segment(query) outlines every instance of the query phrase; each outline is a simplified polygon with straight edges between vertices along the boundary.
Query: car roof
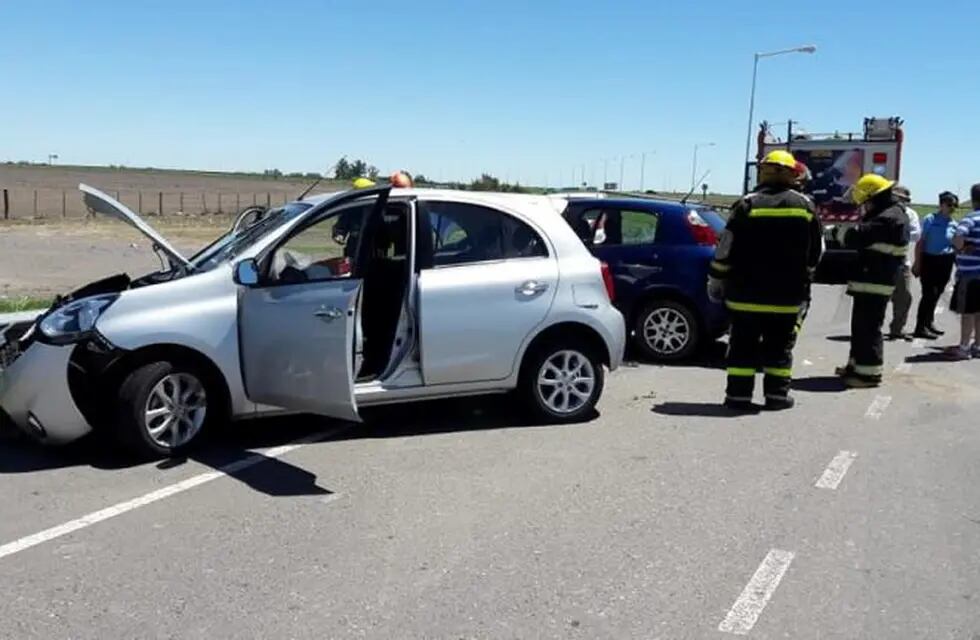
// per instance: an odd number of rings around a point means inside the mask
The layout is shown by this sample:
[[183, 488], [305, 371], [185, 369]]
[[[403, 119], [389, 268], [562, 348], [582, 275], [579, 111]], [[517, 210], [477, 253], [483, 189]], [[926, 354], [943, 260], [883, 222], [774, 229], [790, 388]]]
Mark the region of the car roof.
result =
[[573, 202], [577, 208], [594, 205], [601, 207], [631, 207], [655, 209], [661, 212], [681, 213], [711, 207], [705, 204], [693, 202], [683, 203], [673, 200], [646, 198], [612, 197], [607, 198], [587, 200], [577, 199]]
[[[402, 198], [415, 197], [427, 199], [446, 200], [507, 208], [531, 216], [541, 213], [561, 213], [567, 205], [567, 198], [556, 195], [548, 195], [443, 189], [413, 188], [396, 188], [391, 190], [391, 198]], [[338, 192], [327, 192], [306, 197], [302, 202], [315, 205], [325, 201], [336, 196]]]

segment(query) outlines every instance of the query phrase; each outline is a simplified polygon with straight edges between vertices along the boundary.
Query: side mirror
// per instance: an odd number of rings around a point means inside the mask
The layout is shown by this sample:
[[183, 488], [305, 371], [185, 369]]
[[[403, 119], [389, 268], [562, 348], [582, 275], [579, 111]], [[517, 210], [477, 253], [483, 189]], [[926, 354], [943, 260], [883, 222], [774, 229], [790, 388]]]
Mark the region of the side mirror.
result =
[[247, 287], [253, 287], [258, 285], [259, 281], [259, 269], [256, 260], [252, 259], [247, 259], [237, 263], [234, 268], [233, 279], [236, 284]]

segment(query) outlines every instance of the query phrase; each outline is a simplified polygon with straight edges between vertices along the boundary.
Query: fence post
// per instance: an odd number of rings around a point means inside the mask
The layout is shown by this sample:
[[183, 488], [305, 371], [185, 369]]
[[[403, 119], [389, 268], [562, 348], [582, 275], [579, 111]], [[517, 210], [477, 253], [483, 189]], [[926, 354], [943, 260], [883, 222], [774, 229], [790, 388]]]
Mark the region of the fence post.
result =
[[267, 203], [267, 208], [271, 207], [271, 195], [268, 191], [267, 193], [267, 199], [266, 197]]
[[143, 214], [143, 199], [142, 192], [140, 189], [138, 192], [138, 211], [137, 213], [142, 216]]
[[253, 192], [252, 197], [253, 202], [252, 203], [253, 206], [256, 206], [257, 202], [257, 194]]
[[208, 213], [206, 201], [206, 194], [202, 191], [201, 198], [202, 196], [202, 201], [203, 213], [206, 214]]
[[179, 192], [179, 210], [182, 215], [184, 212], [184, 196], [183, 192]]
[[120, 197], [119, 191], [117, 189], [115, 192], [115, 200], [116, 200], [121, 202]]
[[62, 189], [62, 218], [66, 218], [66, 193], [64, 189]]
[[9, 220], [9, 196], [8, 189], [4, 188], [3, 191], [3, 220]]
[[220, 190], [217, 194], [217, 213], [220, 214], [222, 213], [222, 203]]
[[288, 200], [288, 194], [284, 193], [282, 195], [283, 200], [282, 204], [284, 205], [287, 204]]
[[241, 210], [240, 197], [240, 193], [236, 193], [236, 213]]
[[163, 195], [162, 191], [158, 193], [158, 215], [163, 218]]
[[38, 194], [37, 189], [33, 189], [33, 217], [36, 218], [38, 217]]

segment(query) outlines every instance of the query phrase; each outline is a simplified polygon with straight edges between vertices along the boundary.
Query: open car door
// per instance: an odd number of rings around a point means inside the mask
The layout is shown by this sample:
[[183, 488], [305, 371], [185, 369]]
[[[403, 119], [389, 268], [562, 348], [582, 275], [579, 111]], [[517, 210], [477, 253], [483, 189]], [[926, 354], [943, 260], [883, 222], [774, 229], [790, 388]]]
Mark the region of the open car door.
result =
[[[359, 422], [354, 395], [354, 356], [362, 282], [356, 259], [370, 239], [365, 233], [350, 233], [352, 226], [364, 229], [370, 219], [380, 215], [387, 201], [389, 187], [348, 193], [311, 208], [289, 234], [265, 255], [236, 265], [235, 279], [240, 286], [238, 299], [241, 364], [247, 393], [251, 400], [291, 411], [306, 412]], [[359, 198], [372, 202], [374, 206], [356, 209], [361, 212], [359, 220], [342, 219], [337, 208]], [[290, 251], [292, 245], [315, 255], [305, 255], [300, 263]], [[284, 261], [290, 264], [275, 274], [275, 265]], [[342, 223], [347, 234], [342, 239], [338, 229]], [[352, 238], [356, 248], [344, 244]]]

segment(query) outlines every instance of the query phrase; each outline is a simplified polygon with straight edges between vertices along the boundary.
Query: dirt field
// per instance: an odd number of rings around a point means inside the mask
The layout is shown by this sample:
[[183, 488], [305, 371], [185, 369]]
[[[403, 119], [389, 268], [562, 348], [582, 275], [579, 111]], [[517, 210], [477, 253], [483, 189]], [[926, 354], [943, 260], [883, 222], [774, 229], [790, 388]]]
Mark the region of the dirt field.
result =
[[[102, 167], [84, 167], [0, 164], [0, 188], [7, 191], [7, 215], [10, 219], [53, 218], [82, 218], [86, 211], [77, 187], [81, 181], [115, 196], [135, 211], [149, 215], [198, 215], [208, 213], [230, 213], [250, 204], [280, 204], [297, 196], [310, 184], [308, 180], [266, 178], [258, 175], [163, 170], [117, 169]], [[338, 183], [330, 182], [320, 183], [323, 190], [339, 187]], [[0, 208], [0, 219], [5, 211]]]
[[[40, 224], [0, 224], [0, 306], [22, 297], [49, 298], [101, 277], [123, 272], [136, 276], [158, 269], [160, 264], [145, 238], [129, 226], [112, 221], [87, 222], [68, 221]], [[154, 220], [154, 225], [187, 256], [226, 231], [232, 220], [231, 216], [211, 216], [185, 220]]]

